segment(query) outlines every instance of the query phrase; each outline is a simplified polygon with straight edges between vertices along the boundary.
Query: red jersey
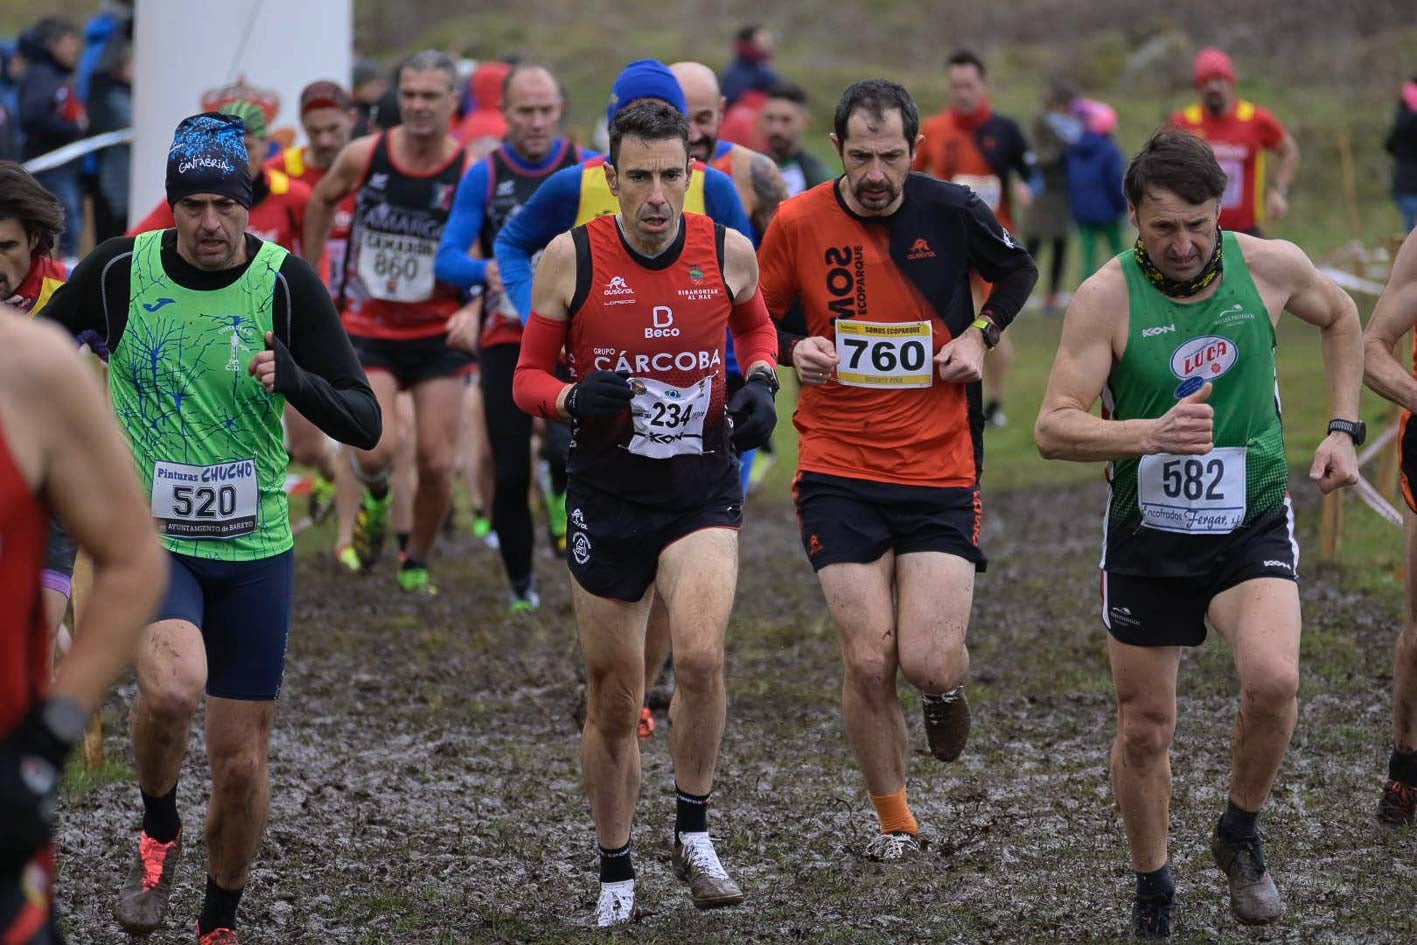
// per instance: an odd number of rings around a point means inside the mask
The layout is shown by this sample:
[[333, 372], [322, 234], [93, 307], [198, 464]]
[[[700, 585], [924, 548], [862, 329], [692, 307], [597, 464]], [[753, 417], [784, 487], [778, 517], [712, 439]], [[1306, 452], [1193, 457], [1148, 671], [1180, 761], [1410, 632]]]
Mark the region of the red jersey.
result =
[[794, 420], [799, 433], [800, 470], [911, 486], [970, 487], [977, 483], [982, 454], [978, 385], [940, 382], [931, 359], [944, 344], [967, 329], [975, 317], [969, 282], [973, 273], [992, 281], [1032, 262], [972, 190], [912, 173], [906, 180], [902, 205], [888, 217], [858, 217], [846, 206], [832, 180], [781, 203], [759, 249], [760, 285], [771, 316], [780, 321], [796, 301], [801, 303], [808, 334], [832, 340], [842, 358], [833, 380], [823, 386], [804, 386]]
[[55, 291], [67, 281], [68, 273], [67, 266], [62, 262], [46, 256], [34, 256], [29, 271], [12, 296], [5, 303], [33, 315], [41, 310]]
[[0, 430], [0, 738], [12, 731], [45, 690], [48, 672], [48, 636], [42, 613], [39, 583], [45, 560], [49, 512], [24, 479]]
[[[310, 187], [301, 181], [293, 180], [280, 171], [264, 170], [261, 178], [253, 183], [253, 204], [249, 212], [248, 232], [267, 242], [273, 242], [299, 255], [306, 211], [311, 195]], [[146, 217], [128, 231], [127, 236], [134, 236], [140, 233], [173, 228], [175, 223], [171, 207], [163, 200]]]
[[1222, 169], [1226, 172], [1228, 181], [1221, 203], [1220, 226], [1224, 229], [1239, 232], [1254, 231], [1263, 221], [1265, 150], [1276, 150], [1285, 138], [1284, 128], [1272, 112], [1241, 99], [1229, 114], [1217, 118], [1199, 104], [1193, 104], [1172, 116], [1171, 123], [1178, 128], [1196, 134], [1210, 144]]
[[[345, 256], [355, 203], [352, 193], [337, 205], [334, 218], [327, 237], [324, 255], [321, 260], [322, 276], [328, 267], [328, 275], [325, 280], [333, 295], [337, 295], [339, 288], [339, 276], [343, 273]], [[312, 191], [328, 172], [328, 168], [317, 168], [307, 163], [307, 151], [304, 145], [285, 149], [264, 165], [265, 170], [284, 174], [292, 181], [302, 183]]]
[[633, 502], [670, 507], [700, 504], [720, 480], [737, 475], [725, 409], [724, 348], [733, 304], [723, 275], [724, 229], [707, 216], [685, 212], [679, 236], [661, 255], [646, 259], [627, 244], [613, 215], [601, 216], [572, 231], [577, 253], [577, 283], [565, 345], [573, 379], [580, 380], [596, 369], [627, 373], [636, 395], [629, 410], [613, 417], [582, 420], [575, 427], [567, 472], [579, 481]]

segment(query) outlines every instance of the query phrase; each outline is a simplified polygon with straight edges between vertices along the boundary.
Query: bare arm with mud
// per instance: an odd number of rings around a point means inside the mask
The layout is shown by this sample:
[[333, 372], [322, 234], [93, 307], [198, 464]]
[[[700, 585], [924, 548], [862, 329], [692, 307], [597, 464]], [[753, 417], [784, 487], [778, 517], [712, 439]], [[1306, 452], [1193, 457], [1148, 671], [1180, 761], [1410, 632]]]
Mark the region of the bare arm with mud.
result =
[[334, 219], [337, 207], [359, 184], [360, 178], [368, 164], [379, 136], [368, 136], [351, 142], [340, 152], [330, 170], [314, 189], [307, 207], [302, 236], [302, 245], [305, 259], [317, 271], [323, 255], [330, 227]]

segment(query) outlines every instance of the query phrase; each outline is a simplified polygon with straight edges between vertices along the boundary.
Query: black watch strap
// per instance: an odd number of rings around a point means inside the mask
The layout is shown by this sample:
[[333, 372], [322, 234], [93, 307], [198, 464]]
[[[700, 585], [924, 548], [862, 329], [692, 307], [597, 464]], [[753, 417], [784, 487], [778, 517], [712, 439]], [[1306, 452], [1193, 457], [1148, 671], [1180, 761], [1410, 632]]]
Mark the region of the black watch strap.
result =
[[780, 388], [780, 383], [775, 372], [767, 368], [760, 367], [749, 374], [747, 380], [760, 377], [765, 381], [774, 397], [778, 392]]
[[1362, 446], [1366, 438], [1366, 424], [1361, 421], [1355, 421], [1335, 418], [1330, 420], [1328, 427], [1328, 433], [1340, 432], [1348, 434], [1353, 441], [1355, 446]]

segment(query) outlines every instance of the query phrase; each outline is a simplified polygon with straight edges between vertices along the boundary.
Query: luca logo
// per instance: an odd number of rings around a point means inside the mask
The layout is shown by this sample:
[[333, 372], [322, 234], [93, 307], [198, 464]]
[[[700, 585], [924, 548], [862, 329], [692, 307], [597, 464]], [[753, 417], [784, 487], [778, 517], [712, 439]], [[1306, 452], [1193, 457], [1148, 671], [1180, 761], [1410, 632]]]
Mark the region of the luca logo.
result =
[[1206, 382], [1215, 380], [1230, 370], [1238, 361], [1238, 351], [1233, 340], [1220, 336], [1210, 335], [1193, 339], [1176, 348], [1171, 357], [1170, 366], [1173, 374], [1182, 381], [1175, 389], [1174, 396], [1179, 399], [1188, 396], [1201, 388]]

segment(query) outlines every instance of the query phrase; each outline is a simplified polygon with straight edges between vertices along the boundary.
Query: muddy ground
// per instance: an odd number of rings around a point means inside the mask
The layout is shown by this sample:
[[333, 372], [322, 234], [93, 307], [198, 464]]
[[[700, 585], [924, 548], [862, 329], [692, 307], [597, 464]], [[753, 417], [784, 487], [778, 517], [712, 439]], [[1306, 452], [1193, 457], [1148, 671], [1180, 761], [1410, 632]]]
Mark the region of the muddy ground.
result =
[[[754, 501], [742, 543], [742, 578], [730, 636], [728, 725], [711, 823], [724, 860], [750, 897], [742, 908], [698, 914], [669, 870], [672, 784], [664, 728], [643, 746], [644, 782], [635, 834], [643, 920], [616, 935], [625, 942], [1117, 942], [1126, 923], [1132, 879], [1106, 775], [1113, 720], [1095, 573], [1102, 489], [1093, 487], [988, 496], [986, 543], [994, 564], [978, 584], [971, 642], [974, 735], [962, 761], [943, 766], [926, 753], [918, 709], [909, 693], [912, 804], [932, 843], [924, 862], [892, 869], [862, 859], [875, 819], [845, 745], [838, 709], [839, 666], [834, 639], [785, 499]], [[434, 600], [411, 600], [396, 593], [389, 567], [366, 579], [347, 578], [314, 552], [301, 558], [289, 666], [274, 737], [272, 822], [241, 909], [243, 943], [587, 942], [596, 886], [594, 837], [581, 787], [572, 709], [575, 650], [564, 568], [540, 557], [544, 606], [534, 617], [509, 617], [496, 555], [469, 537], [458, 537], [436, 569], [443, 593]], [[1249, 932], [1233, 922], [1206, 841], [1224, 802], [1236, 686], [1224, 647], [1213, 641], [1184, 661], [1174, 773], [1172, 864], [1180, 887], [1177, 942], [1415, 942], [1413, 833], [1380, 829], [1372, 817], [1386, 762], [1391, 644], [1397, 629], [1395, 602], [1347, 593], [1339, 571], [1305, 560], [1305, 668], [1300, 724], [1265, 823], [1268, 857], [1291, 911], [1277, 928]], [[109, 914], [141, 821], [136, 786], [121, 775], [68, 802], [63, 815], [62, 920], [75, 943], [125, 942]], [[150, 942], [190, 942], [202, 888], [205, 764], [198, 725], [178, 794], [189, 840], [168, 923]], [[127, 684], [106, 709], [108, 756], [131, 765], [122, 722], [134, 690]]]

